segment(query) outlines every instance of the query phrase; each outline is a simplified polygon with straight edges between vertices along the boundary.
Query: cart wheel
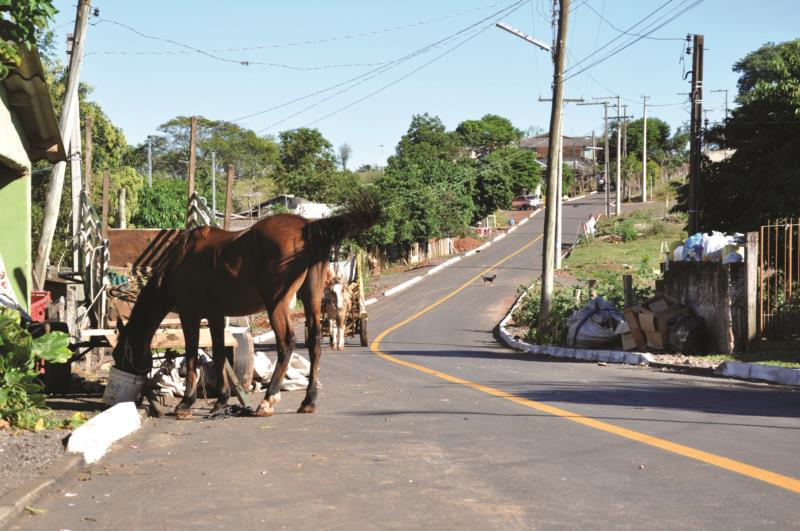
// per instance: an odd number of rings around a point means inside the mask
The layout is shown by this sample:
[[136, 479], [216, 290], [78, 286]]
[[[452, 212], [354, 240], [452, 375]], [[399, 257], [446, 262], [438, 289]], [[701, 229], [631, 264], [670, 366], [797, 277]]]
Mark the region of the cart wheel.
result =
[[233, 365], [232, 367], [237, 378], [244, 389], [249, 392], [252, 382], [255, 351], [252, 336], [249, 331], [241, 336], [236, 334], [237, 344], [234, 348]]
[[367, 347], [369, 343], [367, 328], [367, 319], [360, 319], [360, 343], [362, 347]]

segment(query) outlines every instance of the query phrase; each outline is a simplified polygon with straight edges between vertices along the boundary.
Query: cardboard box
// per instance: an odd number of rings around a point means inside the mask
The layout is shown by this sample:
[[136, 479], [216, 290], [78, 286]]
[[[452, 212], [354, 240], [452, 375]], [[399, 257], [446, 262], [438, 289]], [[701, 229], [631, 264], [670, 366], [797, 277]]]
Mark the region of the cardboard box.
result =
[[654, 332], [658, 330], [656, 323], [656, 314], [648, 310], [644, 310], [638, 315], [639, 323], [641, 330], [646, 333], [649, 332]]
[[646, 338], [640, 327], [638, 315], [643, 309], [642, 307], [637, 305], [622, 311], [625, 318], [632, 336], [637, 348], [642, 349], [646, 348]]
[[656, 328], [658, 331], [667, 332], [670, 324], [675, 322], [679, 317], [691, 315], [691, 311], [685, 306], [680, 306], [676, 307], [672, 307], [665, 311], [656, 314], [655, 319]]
[[668, 341], [667, 332], [655, 331], [649, 331], [645, 333], [647, 340], [647, 346], [654, 349], [658, 350], [662, 350], [666, 349], [668, 345]]
[[649, 310], [654, 313], [660, 313], [665, 311], [670, 308], [670, 304], [665, 298], [661, 297], [654, 297], [648, 305]]
[[634, 350], [638, 348], [637, 344], [632, 333], [626, 332], [621, 335], [622, 343], [622, 348], [627, 351]]

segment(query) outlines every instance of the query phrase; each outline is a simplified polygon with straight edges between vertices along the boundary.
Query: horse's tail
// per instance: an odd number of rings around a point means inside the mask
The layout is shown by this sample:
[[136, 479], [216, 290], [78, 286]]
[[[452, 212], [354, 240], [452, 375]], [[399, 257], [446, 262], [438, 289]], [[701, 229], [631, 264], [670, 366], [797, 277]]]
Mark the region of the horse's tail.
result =
[[353, 236], [373, 226], [381, 216], [381, 209], [375, 197], [367, 192], [361, 192], [343, 213], [333, 216], [313, 221], [303, 228], [303, 237], [309, 250], [312, 254], [313, 259], [318, 261], [327, 260], [332, 246], [347, 237]]

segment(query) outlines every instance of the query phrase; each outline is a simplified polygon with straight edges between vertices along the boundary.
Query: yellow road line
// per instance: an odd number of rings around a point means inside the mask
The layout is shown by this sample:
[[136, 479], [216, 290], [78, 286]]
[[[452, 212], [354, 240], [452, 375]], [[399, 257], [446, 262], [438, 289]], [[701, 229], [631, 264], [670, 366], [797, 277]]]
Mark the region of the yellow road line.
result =
[[563, 409], [470, 381], [386, 354], [380, 350], [380, 343], [387, 335], [424, 315], [462, 291], [480, 277], [528, 248], [543, 237], [539, 236], [521, 248], [472, 277], [456, 289], [410, 317], [388, 328], [379, 334], [371, 346], [372, 352], [386, 360], [439, 378], [452, 383], [461, 385], [555, 416], [615, 435], [709, 464], [742, 475], [768, 483], [796, 493], [800, 493], [800, 480], [763, 469], [738, 461], [604, 422]]

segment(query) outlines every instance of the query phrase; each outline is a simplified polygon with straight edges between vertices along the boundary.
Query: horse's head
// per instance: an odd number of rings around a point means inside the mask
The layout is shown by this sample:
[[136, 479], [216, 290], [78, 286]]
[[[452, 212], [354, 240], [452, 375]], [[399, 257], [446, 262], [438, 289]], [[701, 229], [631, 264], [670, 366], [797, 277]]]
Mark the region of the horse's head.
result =
[[152, 357], [149, 345], [144, 344], [143, 333], [138, 333], [129, 326], [123, 324], [122, 320], [118, 318], [117, 323], [117, 342], [112, 352], [112, 356], [114, 360], [115, 367], [120, 370], [134, 374], [145, 374], [149, 372], [152, 367]]

